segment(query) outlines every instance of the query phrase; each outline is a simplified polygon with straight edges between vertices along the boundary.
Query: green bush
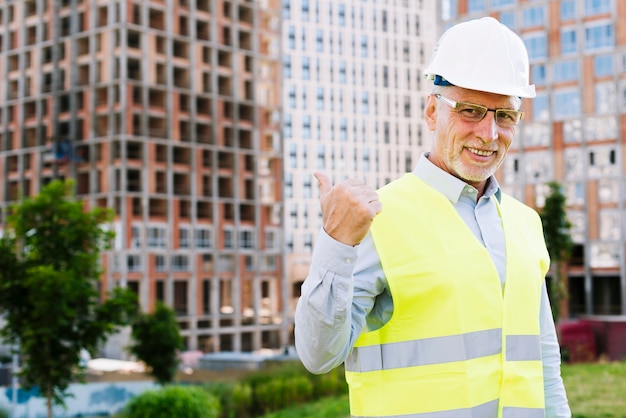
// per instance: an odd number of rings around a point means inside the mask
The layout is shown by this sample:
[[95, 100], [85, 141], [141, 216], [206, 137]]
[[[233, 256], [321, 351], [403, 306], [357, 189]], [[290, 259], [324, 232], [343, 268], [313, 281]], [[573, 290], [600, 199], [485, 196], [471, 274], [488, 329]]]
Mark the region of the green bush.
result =
[[220, 401], [222, 413], [220, 418], [252, 418], [266, 413], [301, 404], [321, 397], [345, 395], [348, 391], [344, 376], [343, 368], [337, 368], [326, 374], [320, 375], [314, 375], [309, 372], [298, 362], [269, 365], [266, 369], [250, 374], [238, 382], [226, 382], [209, 384], [204, 386], [205, 390], [212, 394]]
[[301, 376], [297, 376], [286, 379], [272, 379], [264, 383], [259, 384], [255, 389], [255, 398], [259, 410], [264, 413], [274, 411], [311, 400], [313, 392], [313, 385], [307, 377]]
[[342, 367], [340, 368], [336, 368], [327, 373], [320, 375], [311, 375], [314, 393], [313, 394], [315, 399], [328, 396], [337, 396], [348, 393], [348, 387], [344, 375], [344, 371]]
[[253, 417], [252, 412], [253, 400], [252, 389], [249, 384], [240, 382], [221, 382], [212, 384], [205, 385], [205, 389], [217, 397], [220, 401], [222, 413], [221, 418], [249, 418]]
[[123, 417], [128, 418], [170, 418], [174, 417], [179, 418], [219, 418], [220, 414], [220, 403], [216, 396], [196, 386], [169, 386], [160, 389], [147, 391], [131, 399], [124, 409]]

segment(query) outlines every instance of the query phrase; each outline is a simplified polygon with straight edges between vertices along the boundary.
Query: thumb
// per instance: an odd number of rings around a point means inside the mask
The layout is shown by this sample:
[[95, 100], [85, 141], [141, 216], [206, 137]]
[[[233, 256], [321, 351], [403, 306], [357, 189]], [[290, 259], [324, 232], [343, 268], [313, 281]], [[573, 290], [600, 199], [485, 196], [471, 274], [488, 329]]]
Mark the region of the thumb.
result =
[[320, 190], [320, 195], [323, 196], [327, 194], [331, 190], [332, 186], [331, 182], [328, 176], [320, 172], [317, 172], [313, 174], [318, 181], [318, 182]]

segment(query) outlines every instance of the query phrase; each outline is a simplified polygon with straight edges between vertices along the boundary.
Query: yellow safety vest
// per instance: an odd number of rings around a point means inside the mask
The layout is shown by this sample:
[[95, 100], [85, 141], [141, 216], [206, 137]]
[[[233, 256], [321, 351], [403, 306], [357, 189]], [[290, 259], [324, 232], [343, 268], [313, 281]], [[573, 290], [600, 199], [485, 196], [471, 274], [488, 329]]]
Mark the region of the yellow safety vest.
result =
[[504, 193], [499, 208], [506, 240], [506, 284], [503, 292], [499, 276], [487, 250], [476, 238], [452, 205], [443, 195], [426, 185], [413, 174], [407, 174], [378, 191], [384, 209], [376, 218], [370, 230], [386, 276], [394, 307], [392, 318], [378, 330], [362, 333], [345, 363], [346, 377], [350, 391], [350, 408], [353, 417], [409, 417], [422, 418], [491, 417], [544, 418], [545, 412], [539, 321], [542, 286], [549, 262], [540, 219], [536, 212]]

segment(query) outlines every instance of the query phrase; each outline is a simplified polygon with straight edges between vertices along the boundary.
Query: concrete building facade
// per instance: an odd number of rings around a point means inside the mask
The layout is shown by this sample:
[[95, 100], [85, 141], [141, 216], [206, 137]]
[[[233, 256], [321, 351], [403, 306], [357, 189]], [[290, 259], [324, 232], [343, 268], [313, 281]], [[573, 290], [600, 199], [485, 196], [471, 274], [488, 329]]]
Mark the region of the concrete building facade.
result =
[[280, 347], [288, 342], [282, 248], [282, 146], [280, 140], [280, 1], [272, 0], [6, 0], [0, 3], [0, 203], [3, 220], [8, 206], [21, 194], [32, 196], [54, 178], [75, 179], [77, 196], [89, 207], [112, 207], [115, 211], [115, 244], [103, 256], [104, 270], [101, 293], [123, 285], [137, 292], [143, 309], [149, 311], [161, 300], [176, 311], [187, 349], [206, 351], [245, 351]]
[[361, 178], [372, 187], [380, 187], [413, 168], [421, 152], [428, 149], [430, 140], [422, 115], [427, 92], [422, 73], [433, 46], [437, 27], [435, 18], [436, 2], [431, 0], [392, 0], [381, 2], [370, 0], [283, 0], [283, 120], [284, 154], [286, 272], [290, 286], [290, 311], [292, 315], [300, 292], [300, 287], [308, 272], [312, 252], [321, 224], [318, 185], [313, 175], [317, 170], [326, 173], [334, 182], [353, 177]]
[[548, 190], [547, 182], [554, 181], [560, 183], [567, 198], [567, 212], [575, 245], [568, 269], [569, 315], [573, 317], [584, 315], [626, 315], [626, 212], [625, 154], [626, 128], [626, 2], [619, 0], [562, 0], [558, 1], [478, 0], [449, 0], [441, 3], [439, 14], [442, 29], [458, 21], [489, 15], [497, 18], [521, 35], [528, 49], [531, 62], [531, 81], [536, 85], [537, 97], [524, 103], [525, 117], [519, 126], [517, 138], [500, 174], [504, 189], [528, 204], [541, 210]]

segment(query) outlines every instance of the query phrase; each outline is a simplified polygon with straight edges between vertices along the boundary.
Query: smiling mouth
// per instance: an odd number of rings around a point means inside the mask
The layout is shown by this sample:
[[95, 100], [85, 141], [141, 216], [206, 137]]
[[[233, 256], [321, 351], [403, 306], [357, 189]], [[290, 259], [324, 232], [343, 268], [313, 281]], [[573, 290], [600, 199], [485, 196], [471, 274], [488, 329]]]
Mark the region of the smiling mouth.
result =
[[468, 150], [474, 154], [479, 155], [477, 156], [487, 157], [492, 155], [496, 152], [494, 151], [486, 150], [482, 150], [474, 148], [467, 147], [467, 151]]

